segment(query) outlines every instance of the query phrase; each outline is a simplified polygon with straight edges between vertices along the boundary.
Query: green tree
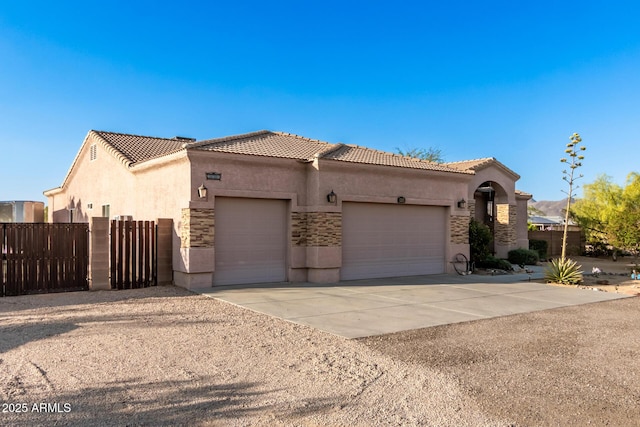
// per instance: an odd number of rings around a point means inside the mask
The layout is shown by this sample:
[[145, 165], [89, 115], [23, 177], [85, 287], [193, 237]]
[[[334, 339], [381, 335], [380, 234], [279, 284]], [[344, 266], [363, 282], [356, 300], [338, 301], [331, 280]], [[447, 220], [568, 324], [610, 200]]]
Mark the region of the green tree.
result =
[[444, 156], [442, 150], [437, 148], [430, 147], [426, 149], [422, 148], [418, 148], [414, 147], [402, 149], [396, 147], [396, 152], [403, 156], [410, 157], [437, 163], [444, 163]]
[[621, 202], [618, 208], [618, 214], [612, 218], [611, 225], [611, 233], [615, 246], [631, 250], [637, 253], [640, 242], [640, 174], [633, 172], [627, 178], [626, 185], [622, 192]]
[[584, 230], [587, 241], [591, 243], [604, 242], [608, 242], [611, 237], [609, 227], [617, 213], [616, 206], [620, 205], [624, 189], [612, 182], [612, 177], [605, 175], [600, 175], [593, 183], [584, 185], [583, 190], [583, 197], [575, 202], [571, 210], [571, 216], [581, 227]]
[[640, 243], [640, 174], [635, 172], [628, 175], [625, 187], [620, 186], [612, 182], [611, 177], [604, 175], [599, 176], [594, 183], [585, 185], [583, 198], [574, 203], [571, 214], [576, 221], [585, 231], [587, 240], [593, 243], [600, 242], [608, 243], [620, 248], [631, 250], [637, 253]]

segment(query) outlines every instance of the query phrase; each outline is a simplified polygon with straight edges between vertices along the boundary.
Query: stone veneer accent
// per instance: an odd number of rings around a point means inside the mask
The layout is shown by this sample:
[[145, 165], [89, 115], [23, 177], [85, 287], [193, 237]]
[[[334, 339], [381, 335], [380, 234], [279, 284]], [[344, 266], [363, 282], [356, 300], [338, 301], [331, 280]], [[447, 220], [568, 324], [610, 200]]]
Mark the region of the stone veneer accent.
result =
[[476, 204], [476, 202], [474, 201], [468, 201], [468, 207], [470, 214], [470, 218], [475, 218]]
[[203, 248], [214, 248], [214, 210], [203, 208], [183, 208], [181, 218], [181, 247], [186, 248], [192, 248], [196, 247]]
[[293, 246], [341, 246], [342, 230], [342, 214], [338, 212], [292, 212], [291, 217], [291, 225], [292, 229], [291, 240]]
[[459, 216], [451, 215], [450, 218], [451, 242], [453, 244], [469, 244], [469, 228], [470, 216]]
[[496, 208], [495, 239], [496, 243], [507, 245], [516, 245], [517, 243], [516, 223], [517, 217], [517, 205], [502, 204], [498, 204]]

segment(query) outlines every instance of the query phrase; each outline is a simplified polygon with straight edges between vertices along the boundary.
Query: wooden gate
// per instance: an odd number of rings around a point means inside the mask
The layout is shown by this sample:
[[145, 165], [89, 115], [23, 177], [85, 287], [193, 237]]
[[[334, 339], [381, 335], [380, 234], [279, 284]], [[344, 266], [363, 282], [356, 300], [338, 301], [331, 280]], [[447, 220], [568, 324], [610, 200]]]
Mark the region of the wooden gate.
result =
[[111, 289], [132, 289], [153, 286], [157, 285], [156, 262], [156, 229], [154, 221], [128, 221], [112, 220], [111, 225], [111, 248], [110, 252], [111, 284]]
[[0, 245], [1, 251], [0, 274], [0, 296], [10, 296], [65, 291], [88, 290], [88, 224], [0, 223]]

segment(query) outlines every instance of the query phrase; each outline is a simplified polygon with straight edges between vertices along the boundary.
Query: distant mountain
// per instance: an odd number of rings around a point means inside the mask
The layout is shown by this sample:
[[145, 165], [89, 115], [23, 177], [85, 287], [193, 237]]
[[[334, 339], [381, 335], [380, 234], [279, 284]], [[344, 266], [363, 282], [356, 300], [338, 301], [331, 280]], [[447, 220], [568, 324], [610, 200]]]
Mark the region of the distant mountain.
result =
[[567, 199], [565, 199], [558, 201], [529, 201], [528, 205], [542, 212], [540, 216], [552, 217], [555, 216], [564, 216], [566, 207]]

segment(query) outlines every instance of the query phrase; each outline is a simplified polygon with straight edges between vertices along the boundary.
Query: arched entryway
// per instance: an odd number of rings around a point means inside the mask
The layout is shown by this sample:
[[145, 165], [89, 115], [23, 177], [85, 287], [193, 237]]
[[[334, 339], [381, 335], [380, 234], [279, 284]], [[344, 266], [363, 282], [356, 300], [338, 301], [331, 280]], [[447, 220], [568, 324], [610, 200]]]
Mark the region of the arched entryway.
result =
[[[475, 190], [473, 194], [474, 204], [474, 211], [471, 216], [478, 222], [487, 226], [491, 231], [493, 239], [490, 245], [490, 250], [492, 254], [496, 254], [497, 250], [496, 245], [500, 246], [504, 243], [503, 240], [505, 228], [509, 226], [509, 215], [508, 210], [509, 204], [508, 195], [504, 187], [495, 181], [484, 181]], [[505, 205], [507, 208], [507, 218], [504, 217]]]

